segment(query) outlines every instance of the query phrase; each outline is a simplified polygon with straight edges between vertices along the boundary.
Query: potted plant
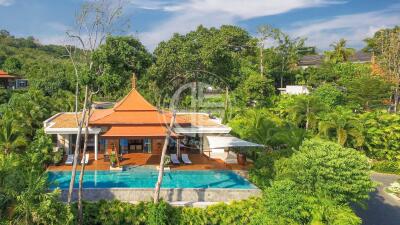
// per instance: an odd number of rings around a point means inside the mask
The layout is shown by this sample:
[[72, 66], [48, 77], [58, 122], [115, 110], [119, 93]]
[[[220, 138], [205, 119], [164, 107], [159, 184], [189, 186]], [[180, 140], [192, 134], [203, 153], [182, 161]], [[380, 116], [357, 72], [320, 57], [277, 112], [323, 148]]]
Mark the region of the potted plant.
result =
[[63, 152], [64, 152], [63, 148], [59, 148], [58, 151], [54, 152], [53, 155], [53, 164], [56, 165], [60, 165], [62, 161], [63, 157]]
[[237, 152], [237, 161], [239, 165], [246, 165], [247, 157], [246, 159], [246, 154], [239, 148]]
[[169, 165], [171, 162], [171, 157], [168, 155], [165, 156], [164, 165]]
[[112, 152], [110, 156], [110, 159], [111, 167], [115, 168], [116, 166], [117, 159], [116, 156], [115, 152]]

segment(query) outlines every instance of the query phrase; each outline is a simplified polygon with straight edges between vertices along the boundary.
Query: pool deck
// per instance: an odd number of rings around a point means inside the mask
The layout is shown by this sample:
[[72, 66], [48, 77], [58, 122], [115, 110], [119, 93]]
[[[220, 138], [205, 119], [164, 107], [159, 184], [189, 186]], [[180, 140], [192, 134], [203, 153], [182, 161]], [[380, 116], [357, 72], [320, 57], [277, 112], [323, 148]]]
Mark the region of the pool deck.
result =
[[[211, 159], [201, 154], [189, 154], [189, 157], [193, 164], [188, 165], [184, 164], [178, 165], [171, 165], [169, 166], [171, 170], [228, 170], [243, 171], [247, 171], [252, 165], [251, 163], [247, 163], [245, 166], [236, 164], [225, 164], [222, 160], [216, 159]], [[161, 155], [150, 154], [142, 153], [130, 153], [123, 155], [123, 159], [120, 163], [120, 166], [136, 166], [151, 165], [158, 166], [160, 161]], [[89, 163], [85, 166], [85, 170], [110, 170], [110, 162], [104, 162], [104, 158], [103, 154], [99, 154], [98, 160], [94, 160], [94, 154], [89, 154]], [[65, 165], [64, 163], [66, 159], [65, 157], [61, 165], [57, 166], [52, 165], [48, 167], [48, 170], [53, 171], [71, 171], [73, 165]], [[78, 170], [80, 169], [80, 165], [78, 165]]]

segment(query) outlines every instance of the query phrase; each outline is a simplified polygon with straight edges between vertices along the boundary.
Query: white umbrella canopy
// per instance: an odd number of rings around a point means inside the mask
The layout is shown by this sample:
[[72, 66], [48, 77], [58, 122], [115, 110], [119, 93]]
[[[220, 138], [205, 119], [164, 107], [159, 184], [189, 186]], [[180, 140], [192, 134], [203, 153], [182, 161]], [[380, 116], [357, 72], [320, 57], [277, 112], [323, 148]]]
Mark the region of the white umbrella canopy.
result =
[[264, 145], [262, 145], [255, 143], [249, 142], [236, 137], [230, 136], [207, 136], [208, 141], [210, 150], [211, 149], [221, 148], [240, 147], [264, 147]]

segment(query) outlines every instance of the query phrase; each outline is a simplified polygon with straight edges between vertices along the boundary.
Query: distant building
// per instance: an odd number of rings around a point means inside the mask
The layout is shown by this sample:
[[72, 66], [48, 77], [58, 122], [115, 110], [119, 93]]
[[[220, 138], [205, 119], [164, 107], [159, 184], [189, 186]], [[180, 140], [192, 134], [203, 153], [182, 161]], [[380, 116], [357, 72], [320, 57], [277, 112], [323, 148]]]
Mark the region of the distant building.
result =
[[24, 88], [28, 86], [28, 80], [26, 79], [19, 79], [17, 76], [11, 75], [6, 72], [2, 70], [0, 70], [0, 88], [11, 89], [17, 89]]
[[287, 85], [286, 88], [278, 88], [281, 94], [297, 95], [304, 94], [309, 94], [310, 92], [307, 86], [301, 85]]
[[[299, 66], [305, 69], [305, 68], [312, 67], [317, 67], [324, 63], [324, 55], [304, 55], [299, 61], [298, 66]], [[361, 52], [363, 51], [358, 51], [353, 55], [349, 58], [349, 62], [358, 63], [370, 63], [372, 60], [373, 56], [371, 53]]]

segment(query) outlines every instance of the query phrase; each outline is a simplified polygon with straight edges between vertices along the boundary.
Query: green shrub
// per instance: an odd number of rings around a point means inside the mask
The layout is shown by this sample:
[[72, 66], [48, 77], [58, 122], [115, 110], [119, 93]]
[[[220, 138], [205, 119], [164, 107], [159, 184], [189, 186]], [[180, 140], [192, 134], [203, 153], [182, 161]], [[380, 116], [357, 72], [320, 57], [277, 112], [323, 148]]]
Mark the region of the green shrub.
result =
[[56, 165], [60, 164], [63, 158], [63, 153], [64, 151], [61, 147], [58, 151], [53, 153], [53, 163]]
[[160, 225], [175, 224], [170, 220], [173, 220], [173, 217], [170, 217], [174, 215], [174, 209], [167, 203], [163, 201], [162, 201], [157, 204], [149, 204], [147, 222], [148, 225]]
[[180, 216], [180, 220], [179, 224], [182, 225], [204, 225], [209, 224], [209, 219], [206, 213], [206, 210], [202, 209], [203, 208], [183, 207], [181, 208], [177, 208], [181, 211], [179, 212]]
[[265, 151], [258, 155], [257, 159], [254, 160], [254, 166], [249, 171], [249, 177], [250, 181], [262, 189], [269, 187], [275, 175], [275, 168], [274, 166], [275, 162], [281, 158], [290, 157], [294, 150], [288, 149], [283, 149], [276, 151]]
[[372, 169], [377, 172], [386, 173], [400, 174], [400, 163], [396, 161], [375, 161], [377, 162], [373, 162], [373, 164]]
[[[84, 225], [117, 225], [122, 224], [145, 225], [218, 225], [261, 224], [256, 221], [260, 218], [264, 218], [268, 216], [258, 214], [261, 212], [261, 200], [258, 198], [252, 198], [247, 200], [237, 201], [227, 204], [222, 203], [204, 208], [180, 207], [174, 207], [163, 201], [157, 204], [150, 202], [141, 202], [138, 204], [134, 204], [117, 201], [107, 201], [103, 200], [96, 202], [84, 202], [83, 212], [84, 216]], [[71, 210], [73, 211], [75, 223], [77, 222], [77, 206], [75, 203]]]

